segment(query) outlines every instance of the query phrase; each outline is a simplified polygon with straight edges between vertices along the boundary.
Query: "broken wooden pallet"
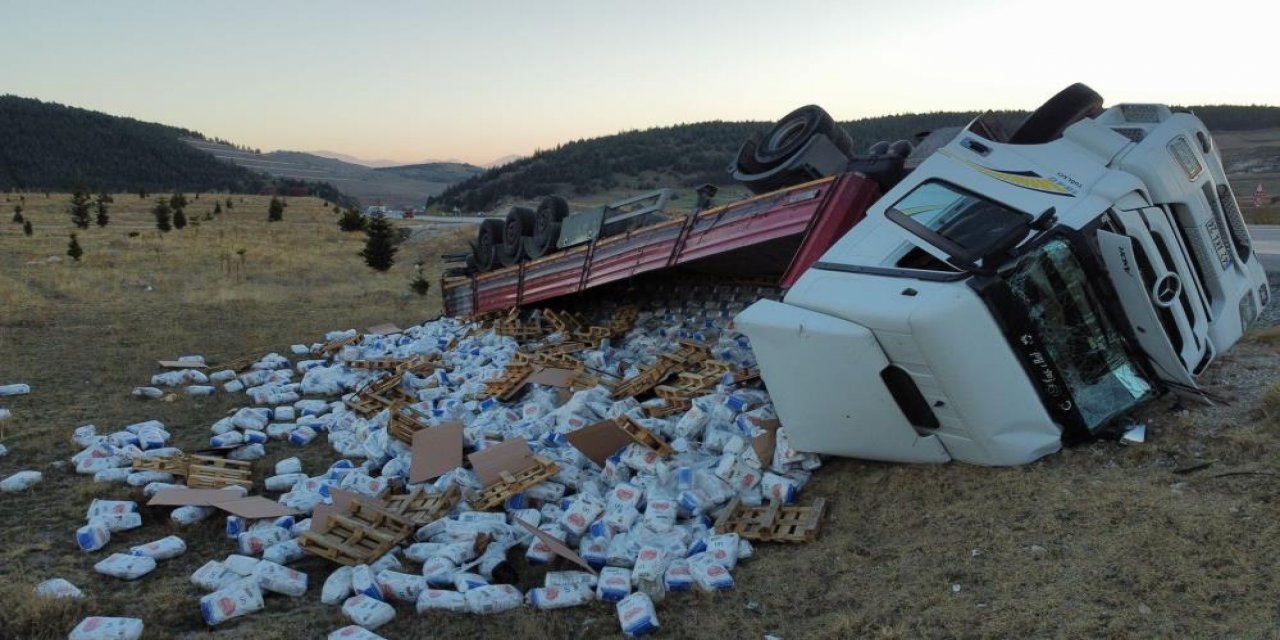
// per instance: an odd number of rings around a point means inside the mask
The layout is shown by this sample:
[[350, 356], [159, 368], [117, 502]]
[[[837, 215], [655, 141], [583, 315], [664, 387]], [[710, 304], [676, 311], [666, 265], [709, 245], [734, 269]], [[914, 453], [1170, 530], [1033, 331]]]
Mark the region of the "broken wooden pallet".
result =
[[345, 362], [345, 366], [351, 369], [374, 370], [379, 369], [383, 370], [396, 371], [410, 359], [406, 358], [369, 358], [361, 360], [350, 360]]
[[354, 335], [340, 338], [326, 342], [315, 350], [315, 353], [324, 356], [328, 356], [337, 352], [347, 345], [353, 344], [359, 340], [359, 335]]
[[623, 414], [614, 419], [615, 424], [635, 442], [653, 450], [664, 458], [671, 456], [673, 452], [672, 448], [663, 440], [625, 414]]
[[351, 502], [347, 513], [328, 514], [315, 528], [302, 534], [299, 539], [300, 546], [308, 553], [350, 566], [371, 563], [381, 557], [408, 538], [412, 530], [411, 524], [398, 516], [357, 500]]
[[247, 489], [251, 489], [253, 485], [251, 463], [209, 456], [193, 455], [190, 459], [190, 463], [187, 470], [187, 479], [186, 483], [189, 488], [217, 489], [227, 486], [241, 486]]
[[687, 412], [693, 405], [689, 399], [679, 397], [677, 398], [663, 398], [666, 404], [656, 407], [648, 407], [645, 411], [648, 416], [654, 418], [659, 418]]
[[739, 498], [734, 498], [714, 525], [714, 529], [718, 534], [735, 533], [747, 540], [767, 542], [809, 542], [816, 539], [825, 507], [825, 499], [819, 498], [810, 506], [783, 506], [777, 501], [772, 501], [761, 507], [749, 507], [742, 505]]
[[485, 510], [502, 505], [509, 498], [547, 480], [552, 476], [559, 472], [559, 467], [553, 462], [545, 458], [534, 455], [535, 465], [513, 474], [503, 471], [502, 481], [487, 487], [478, 493], [472, 501], [474, 508], [478, 510]]
[[417, 399], [401, 389], [402, 374], [394, 374], [367, 383], [346, 400], [345, 404], [363, 417], [369, 417], [385, 409], [398, 403], [413, 403]]
[[571, 313], [566, 311], [558, 312], [552, 309], [543, 309], [542, 316], [554, 330], [554, 331], [565, 335], [569, 335], [580, 330], [583, 326], [583, 322]]
[[388, 434], [406, 444], [413, 445], [413, 434], [429, 426], [418, 412], [404, 403], [397, 403], [392, 405], [388, 425]]
[[183, 453], [169, 457], [146, 457], [134, 459], [131, 466], [135, 470], [155, 471], [169, 473], [178, 476], [187, 476], [191, 459]]
[[525, 381], [534, 371], [534, 367], [526, 354], [516, 353], [512, 360], [505, 368], [502, 374], [496, 378], [486, 381], [483, 396], [488, 397], [494, 397], [504, 402], [510, 400], [523, 385]]
[[422, 489], [415, 489], [412, 493], [388, 496], [384, 502], [385, 509], [400, 516], [414, 525], [421, 526], [434, 521], [444, 516], [456, 505], [460, 498], [460, 492], [458, 485], [450, 484], [448, 489], [441, 493], [428, 492]]

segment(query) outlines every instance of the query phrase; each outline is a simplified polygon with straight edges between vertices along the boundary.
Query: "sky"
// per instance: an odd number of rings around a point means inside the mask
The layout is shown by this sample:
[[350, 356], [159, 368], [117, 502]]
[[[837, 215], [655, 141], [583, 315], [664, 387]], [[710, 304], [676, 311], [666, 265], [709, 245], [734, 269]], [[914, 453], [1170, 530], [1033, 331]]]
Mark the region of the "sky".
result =
[[1055, 3], [1006, 0], [684, 1], [561, 0], [371, 1], [289, 0], [0, 0], [0, 91], [183, 127], [259, 149], [327, 150], [364, 158], [405, 162], [452, 158], [477, 163], [625, 130], [717, 119], [772, 121], [801, 104], [818, 103], [840, 120], [907, 112], [1012, 108], [1031, 109], [1071, 82], [1086, 82], [1112, 103], [1149, 101], [1176, 104], [1280, 104], [1280, 70], [1274, 44], [1280, 23], [1280, 3], [1256, 0], [1132, 2], [1088, 0]]

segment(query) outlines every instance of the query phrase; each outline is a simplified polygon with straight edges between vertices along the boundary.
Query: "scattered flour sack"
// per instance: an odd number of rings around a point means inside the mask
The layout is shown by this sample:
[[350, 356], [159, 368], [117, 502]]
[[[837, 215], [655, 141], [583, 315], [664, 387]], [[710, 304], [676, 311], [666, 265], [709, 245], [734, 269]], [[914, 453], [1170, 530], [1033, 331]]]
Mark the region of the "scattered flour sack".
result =
[[395, 616], [395, 609], [389, 604], [362, 594], [358, 594], [344, 601], [342, 608], [343, 614], [360, 626], [369, 629], [375, 629], [391, 621]]
[[133, 618], [107, 617], [92, 616], [82, 620], [69, 634], [68, 640], [137, 640], [141, 638], [144, 627], [142, 620]]
[[110, 532], [108, 528], [102, 524], [97, 522], [92, 522], [81, 527], [76, 531], [75, 538], [78, 545], [83, 551], [96, 551], [101, 549], [106, 546], [110, 539]]
[[156, 569], [156, 562], [154, 558], [117, 553], [95, 564], [94, 569], [100, 573], [127, 580], [132, 580], [147, 574]]
[[322, 587], [321, 598], [322, 603], [332, 605], [337, 604], [348, 598], [352, 592], [352, 574], [354, 567], [344, 565], [335, 570], [325, 581]]
[[262, 610], [264, 605], [261, 589], [253, 579], [246, 578], [237, 581], [231, 585], [202, 597], [199, 602], [202, 615], [207, 624], [214, 626], [230, 619]]
[[523, 596], [519, 589], [509, 584], [501, 584], [499, 585], [490, 585], [471, 590], [464, 594], [469, 612], [479, 614], [486, 614], [499, 613], [519, 607], [523, 601]]
[[349, 625], [331, 632], [327, 637], [328, 640], [386, 640], [382, 636], [356, 625]]
[[659, 623], [653, 603], [648, 594], [638, 592], [630, 595], [617, 603], [616, 608], [622, 631], [629, 637], [637, 637], [651, 633], [659, 629]]
[[150, 557], [156, 560], [164, 560], [182, 555], [186, 550], [185, 542], [180, 538], [173, 535], [142, 545], [132, 547], [129, 552], [133, 555]]
[[27, 470], [18, 472], [0, 481], [0, 492], [20, 492], [29, 488], [42, 481], [43, 477], [41, 473], [37, 471]]
[[594, 589], [584, 584], [564, 587], [540, 587], [530, 590], [526, 597], [529, 604], [538, 609], [556, 609], [582, 605], [594, 600]]
[[307, 591], [308, 578], [307, 574], [264, 560], [255, 567], [253, 575], [257, 580], [259, 586], [264, 590], [289, 596], [296, 597], [302, 596]]
[[424, 589], [419, 595], [416, 604], [417, 613], [421, 615], [433, 611], [468, 612], [468, 608], [465, 594], [454, 591], [435, 589]]
[[218, 591], [243, 577], [226, 569], [222, 562], [215, 560], [211, 560], [191, 574], [191, 582], [198, 587], [207, 592]]
[[60, 578], [54, 578], [40, 583], [35, 587], [34, 592], [37, 596], [48, 598], [82, 598], [83, 594], [80, 590], [67, 580]]

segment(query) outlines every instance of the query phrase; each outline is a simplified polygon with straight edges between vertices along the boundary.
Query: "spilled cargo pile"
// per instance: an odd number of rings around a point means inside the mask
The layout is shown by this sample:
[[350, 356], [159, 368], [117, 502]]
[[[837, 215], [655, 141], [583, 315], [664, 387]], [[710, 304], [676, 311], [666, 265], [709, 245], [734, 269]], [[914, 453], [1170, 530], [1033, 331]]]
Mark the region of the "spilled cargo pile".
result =
[[[205, 373], [202, 358], [187, 357], [164, 364], [185, 367], [159, 374], [133, 395], [149, 399], [180, 390], [190, 395], [243, 391], [252, 402], [211, 425], [210, 450], [189, 454], [172, 447], [166, 426], [152, 420], [100, 435], [93, 425], [77, 428], [75, 470], [97, 481], [141, 487], [150, 508], [173, 507], [170, 518], [187, 527], [222, 513], [237, 553], [207, 562], [190, 579], [202, 592], [198, 608], [211, 626], [269, 607], [269, 596], [304, 597], [310, 577], [285, 566], [312, 554], [336, 563], [319, 596], [355, 624], [330, 636], [377, 638], [371, 631], [395, 618], [402, 602], [423, 616], [436, 612], [497, 613], [524, 605], [545, 610], [610, 602], [626, 635], [643, 635], [659, 628], [657, 606], [670, 592], [732, 590], [737, 563], [753, 554], [752, 541], [806, 542], [815, 536], [823, 505], [793, 506], [819, 459], [792, 450], [758, 378], [749, 344], [729, 323], [742, 304], [732, 298], [696, 307], [668, 299], [650, 309], [620, 308], [592, 322], [574, 314], [544, 310], [465, 322], [446, 317], [404, 330], [382, 326], [374, 333], [334, 332], [323, 343], [292, 347], [297, 363], [275, 352], [245, 366]], [[112, 532], [141, 525], [136, 501], [94, 500], [75, 539], [86, 552], [106, 549]], [[109, 555], [94, 568], [124, 580], [138, 579], [187, 549], [180, 537], [172, 536]], [[326, 469], [305, 469], [297, 458], [284, 459], [256, 479], [252, 464], [271, 446], [311, 446], [325, 440], [340, 458]], [[550, 564], [542, 586], [522, 592], [514, 583], [515, 568]], [[45, 591], [79, 594], [74, 585], [58, 583]], [[142, 626], [113, 621], [123, 635]]]

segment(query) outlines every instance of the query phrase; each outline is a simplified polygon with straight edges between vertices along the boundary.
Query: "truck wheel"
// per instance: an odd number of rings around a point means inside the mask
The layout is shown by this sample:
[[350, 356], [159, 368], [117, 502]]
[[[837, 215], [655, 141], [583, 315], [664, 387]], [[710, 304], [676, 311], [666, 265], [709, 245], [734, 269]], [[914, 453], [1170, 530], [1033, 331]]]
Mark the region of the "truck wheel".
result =
[[492, 219], [486, 219], [480, 223], [477, 240], [473, 245], [473, 251], [474, 261], [477, 269], [482, 272], [493, 270], [496, 265], [496, 255], [499, 247], [502, 243], [503, 221]]
[[498, 249], [497, 254], [498, 261], [504, 266], [511, 266], [525, 259], [524, 240], [532, 231], [533, 221], [533, 210], [523, 207], [512, 207], [505, 218], [501, 245]]
[[541, 201], [533, 217], [532, 233], [524, 241], [526, 254], [532, 259], [540, 258], [555, 251], [561, 227], [561, 222], [568, 214], [568, 203], [564, 198], [557, 196], [548, 196]]
[[763, 137], [756, 146], [753, 153], [755, 161], [769, 169], [785, 161], [797, 152], [815, 135], [825, 135], [848, 157], [855, 155], [853, 143], [848, 135], [825, 110], [815, 105], [809, 105], [797, 109], [780, 119]]
[[1008, 139], [1011, 144], [1042, 144], [1059, 138], [1067, 127], [1087, 117], [1097, 116], [1102, 110], [1103, 98], [1089, 87], [1081, 83], [1076, 83], [1069, 86], [1051, 98], [1031, 114]]

